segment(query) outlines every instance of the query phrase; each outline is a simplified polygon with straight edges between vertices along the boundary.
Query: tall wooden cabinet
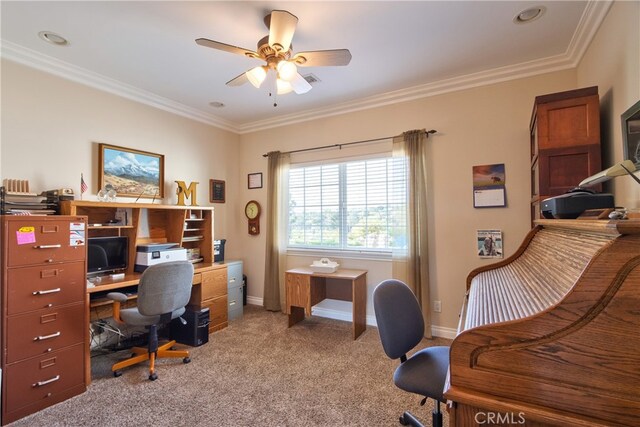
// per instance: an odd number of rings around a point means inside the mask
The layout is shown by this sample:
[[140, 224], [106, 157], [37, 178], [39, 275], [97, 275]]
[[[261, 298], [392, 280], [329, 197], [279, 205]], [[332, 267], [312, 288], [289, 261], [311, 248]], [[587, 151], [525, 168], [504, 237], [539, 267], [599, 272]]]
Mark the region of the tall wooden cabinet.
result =
[[6, 424], [85, 391], [85, 351], [88, 347], [88, 320], [86, 284], [86, 217], [70, 216], [2, 216], [2, 289], [1, 320], [2, 324], [1, 353], [2, 379], [2, 425]]
[[[530, 126], [531, 166], [531, 211], [532, 221], [540, 217], [540, 201], [546, 198], [562, 194], [575, 187], [585, 178], [601, 171], [600, 121], [598, 87], [590, 87], [575, 90], [539, 96], [535, 98]], [[597, 186], [594, 190], [601, 190]]]

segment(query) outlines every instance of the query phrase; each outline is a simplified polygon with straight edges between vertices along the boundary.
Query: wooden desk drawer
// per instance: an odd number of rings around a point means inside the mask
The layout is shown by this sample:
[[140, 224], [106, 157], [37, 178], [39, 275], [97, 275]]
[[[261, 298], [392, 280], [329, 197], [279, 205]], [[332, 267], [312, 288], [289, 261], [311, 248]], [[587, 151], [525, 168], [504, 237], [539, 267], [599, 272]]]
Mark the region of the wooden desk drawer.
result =
[[227, 268], [221, 268], [210, 271], [202, 272], [202, 281], [201, 285], [202, 301], [221, 296], [226, 295], [227, 291]]
[[[48, 220], [26, 219], [22, 221], [12, 221], [8, 223], [8, 232], [6, 237], [8, 245], [7, 249], [8, 267], [30, 265], [67, 261], [84, 260], [86, 255], [86, 245], [74, 246], [77, 242], [71, 238], [70, 220]], [[82, 230], [86, 229], [84, 222], [78, 221], [82, 226]]]
[[7, 308], [9, 316], [22, 312], [58, 306], [75, 302], [83, 302], [86, 294], [85, 262], [79, 262], [41, 266], [8, 269], [7, 276]]
[[210, 320], [209, 331], [212, 332], [223, 328], [227, 326], [228, 316], [228, 300], [226, 294], [225, 296], [216, 298], [212, 300], [205, 301], [203, 304], [204, 307], [208, 307], [210, 310]]
[[52, 308], [21, 315], [9, 316], [7, 320], [7, 332], [6, 363], [12, 363], [25, 358], [47, 353], [77, 343], [83, 342], [86, 325], [84, 314], [84, 302], [62, 308]]
[[44, 400], [55, 400], [55, 395], [75, 386], [84, 385], [84, 343], [67, 348], [21, 362], [6, 366], [3, 373], [3, 381], [4, 385], [3, 396], [7, 405], [6, 412], [13, 412], [25, 406]]
[[194, 273], [194, 275], [192, 281], [192, 285], [197, 285], [201, 283], [202, 281], [202, 273]]

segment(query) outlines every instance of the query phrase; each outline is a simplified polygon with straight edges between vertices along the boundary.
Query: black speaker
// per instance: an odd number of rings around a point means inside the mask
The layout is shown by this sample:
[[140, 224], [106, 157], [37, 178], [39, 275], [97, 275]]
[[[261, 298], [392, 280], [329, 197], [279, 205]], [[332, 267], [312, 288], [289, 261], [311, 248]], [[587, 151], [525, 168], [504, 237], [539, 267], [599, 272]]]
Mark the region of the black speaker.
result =
[[185, 312], [181, 317], [186, 321], [186, 325], [178, 318], [172, 320], [170, 324], [170, 335], [171, 339], [179, 343], [195, 347], [202, 345], [208, 342], [209, 334], [210, 313], [208, 308], [203, 308], [195, 311], [187, 308]]

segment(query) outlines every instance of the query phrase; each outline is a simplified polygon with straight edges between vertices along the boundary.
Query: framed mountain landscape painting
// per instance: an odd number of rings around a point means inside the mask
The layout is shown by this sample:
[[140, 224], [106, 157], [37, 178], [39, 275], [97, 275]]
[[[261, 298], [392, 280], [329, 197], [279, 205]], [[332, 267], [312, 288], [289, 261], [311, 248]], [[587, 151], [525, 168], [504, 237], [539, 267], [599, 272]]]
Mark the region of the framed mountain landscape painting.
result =
[[99, 143], [99, 188], [103, 189], [108, 187], [114, 189], [119, 197], [164, 198], [164, 155]]

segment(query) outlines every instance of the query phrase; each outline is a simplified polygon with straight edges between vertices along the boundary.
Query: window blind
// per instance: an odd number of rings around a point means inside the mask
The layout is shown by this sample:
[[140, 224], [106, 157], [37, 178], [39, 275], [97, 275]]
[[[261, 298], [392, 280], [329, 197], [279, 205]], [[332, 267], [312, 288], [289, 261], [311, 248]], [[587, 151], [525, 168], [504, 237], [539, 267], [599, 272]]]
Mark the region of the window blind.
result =
[[289, 176], [289, 247], [371, 250], [388, 250], [406, 247], [406, 161], [402, 158], [386, 157], [340, 163], [292, 167]]

